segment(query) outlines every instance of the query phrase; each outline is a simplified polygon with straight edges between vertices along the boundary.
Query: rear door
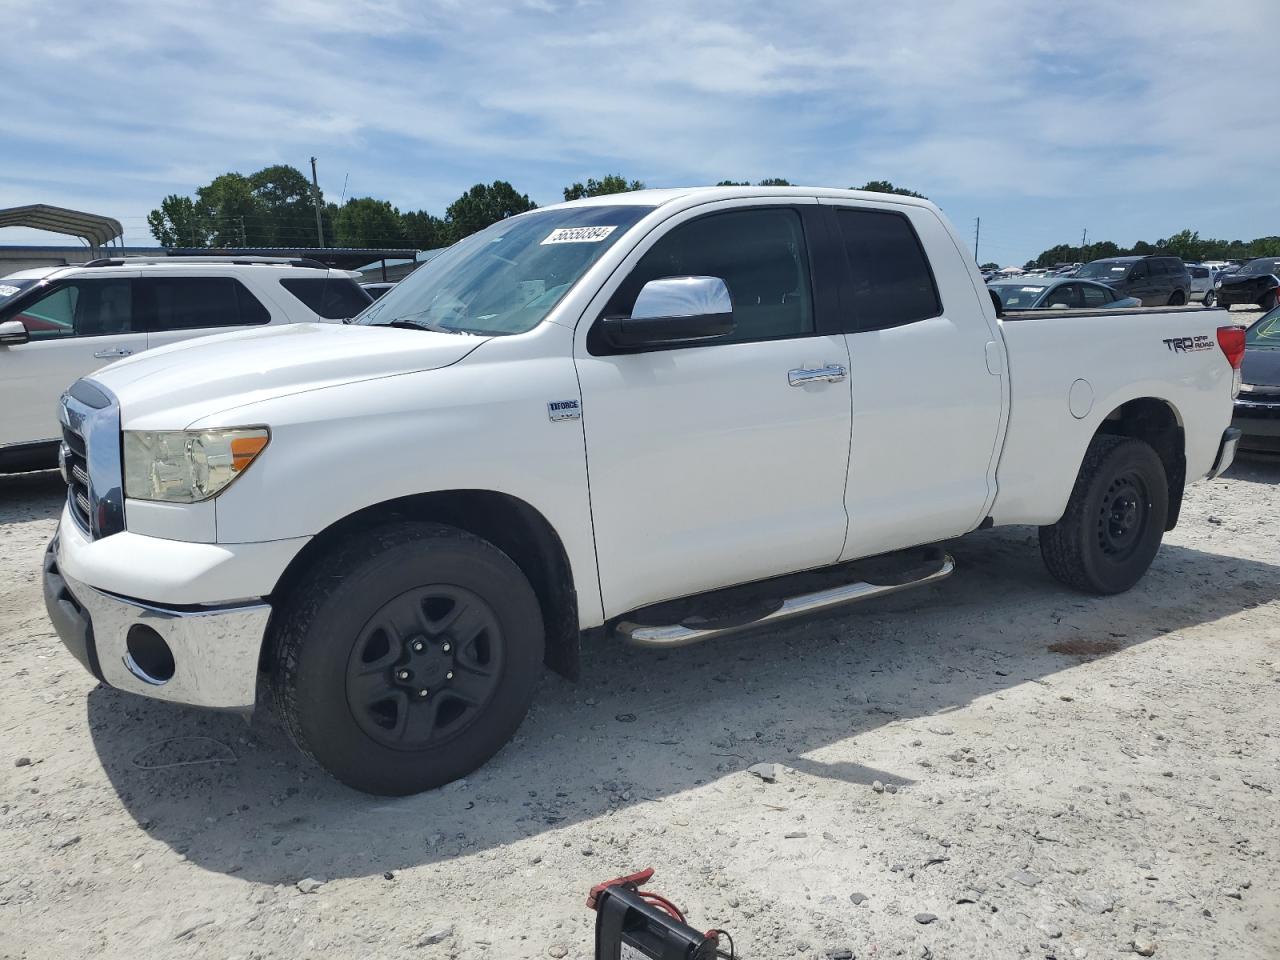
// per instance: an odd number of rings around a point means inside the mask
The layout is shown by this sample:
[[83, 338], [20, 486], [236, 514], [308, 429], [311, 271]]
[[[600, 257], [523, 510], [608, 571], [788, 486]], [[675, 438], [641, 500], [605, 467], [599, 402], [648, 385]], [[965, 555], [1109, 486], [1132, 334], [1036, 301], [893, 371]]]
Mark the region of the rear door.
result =
[[994, 474], [1004, 413], [1004, 354], [989, 303], [981, 301], [965, 259], [940, 218], [926, 207], [823, 200], [845, 254], [846, 280], [842, 287], [842, 316], [850, 356], [853, 403], [853, 428], [846, 496], [849, 530], [841, 559], [861, 557], [958, 535], [978, 526], [994, 493]]
[[[834, 287], [812, 280], [813, 256], [830, 252], [814, 200], [790, 199], [779, 203], [732, 201], [678, 213], [638, 244], [578, 326], [575, 355], [581, 391], [592, 512], [602, 594], [608, 616], [646, 604], [835, 562], [844, 544], [846, 525], [844, 498], [850, 426], [849, 357], [844, 337], [835, 329]], [[613, 351], [594, 334], [600, 316], [628, 316], [641, 287], [650, 280], [687, 274], [724, 279], [732, 297], [736, 330], [729, 336], [702, 343], [629, 352]], [[829, 372], [825, 379], [803, 378], [817, 369]]]
[[136, 306], [142, 327], [147, 330], [147, 346], [154, 347], [202, 336], [269, 323], [271, 318], [270, 312], [240, 280], [231, 276], [153, 276], [142, 276], [136, 283]]
[[4, 310], [0, 320], [20, 320], [28, 330], [30, 342], [0, 348], [0, 446], [48, 441], [60, 437], [57, 412], [58, 397], [74, 381], [119, 358], [146, 349], [146, 334], [136, 327], [132, 307], [134, 273], [114, 273], [109, 276], [56, 281], [47, 290]]

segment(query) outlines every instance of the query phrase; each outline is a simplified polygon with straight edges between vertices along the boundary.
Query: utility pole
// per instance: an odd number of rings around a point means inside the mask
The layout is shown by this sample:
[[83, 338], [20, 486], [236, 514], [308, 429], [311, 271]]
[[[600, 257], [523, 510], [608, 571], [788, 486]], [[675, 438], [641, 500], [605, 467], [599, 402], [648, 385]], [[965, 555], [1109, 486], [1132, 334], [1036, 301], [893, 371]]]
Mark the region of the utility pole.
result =
[[318, 242], [319, 247], [325, 247], [323, 231], [321, 205], [321, 196], [318, 181], [316, 163], [316, 159], [313, 155], [310, 159], [312, 174], [313, 196], [315, 211]]
[[978, 254], [980, 234], [980, 216], [975, 219], [974, 257], [976, 262], [980, 263], [981, 262]]
[[1087, 228], [1082, 229], [1081, 253], [1083, 258], [1085, 254], [1084, 252], [1087, 246]]

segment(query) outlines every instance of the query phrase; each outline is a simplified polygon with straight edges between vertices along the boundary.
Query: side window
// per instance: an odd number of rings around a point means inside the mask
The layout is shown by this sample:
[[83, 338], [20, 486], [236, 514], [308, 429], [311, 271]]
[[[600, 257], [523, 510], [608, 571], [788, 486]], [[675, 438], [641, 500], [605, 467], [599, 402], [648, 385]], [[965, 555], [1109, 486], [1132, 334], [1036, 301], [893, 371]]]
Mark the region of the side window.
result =
[[90, 279], [71, 281], [61, 284], [54, 290], [24, 307], [12, 317], [24, 323], [32, 340], [54, 339], [75, 336], [85, 337], [125, 333], [133, 331], [131, 280], [123, 278], [113, 279]]
[[327, 319], [344, 319], [356, 316], [372, 302], [372, 298], [349, 277], [322, 278], [291, 278], [281, 279], [280, 283], [291, 295], [303, 303], [320, 317]]
[[1054, 288], [1046, 298], [1044, 306], [1051, 308], [1076, 308], [1083, 305], [1080, 296], [1080, 289], [1078, 285], [1073, 283], [1064, 283]]
[[906, 216], [898, 213], [863, 209], [840, 208], [837, 212], [837, 220], [852, 275], [853, 320], [858, 330], [881, 329], [915, 322], [941, 315], [942, 307], [929, 262], [916, 234]]
[[1081, 288], [1083, 300], [1083, 306], [1087, 308], [1097, 308], [1105, 306], [1112, 301], [1112, 292], [1101, 287], [1082, 283]]
[[1151, 274], [1157, 277], [1170, 275], [1169, 265], [1167, 260], [1156, 259], [1149, 262]]
[[136, 281], [140, 313], [146, 320], [147, 328], [153, 332], [190, 330], [267, 323], [270, 318], [269, 312], [239, 281], [230, 277], [145, 277]]
[[800, 216], [794, 209], [779, 207], [741, 210], [711, 214], [673, 228], [644, 255], [613, 296], [603, 312], [610, 316], [629, 316], [640, 289], [650, 280], [678, 276], [709, 276], [723, 279], [729, 290], [734, 306], [735, 332], [713, 342], [717, 344], [775, 339], [814, 333], [814, 317], [806, 247]]

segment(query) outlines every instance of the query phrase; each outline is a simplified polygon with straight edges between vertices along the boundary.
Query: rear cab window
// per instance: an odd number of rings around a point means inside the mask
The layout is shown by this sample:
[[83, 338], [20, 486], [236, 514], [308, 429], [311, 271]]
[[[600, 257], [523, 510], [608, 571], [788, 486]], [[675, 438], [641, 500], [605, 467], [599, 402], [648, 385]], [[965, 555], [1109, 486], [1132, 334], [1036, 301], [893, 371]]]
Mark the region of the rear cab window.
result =
[[346, 277], [306, 277], [302, 278], [282, 278], [280, 282], [282, 287], [320, 317], [326, 319], [344, 319], [355, 317], [374, 301], [353, 279]]
[[850, 270], [850, 292], [854, 329], [859, 331], [889, 328], [941, 316], [942, 306], [932, 269], [920, 240], [907, 216], [898, 212], [847, 207], [837, 207], [836, 220]]

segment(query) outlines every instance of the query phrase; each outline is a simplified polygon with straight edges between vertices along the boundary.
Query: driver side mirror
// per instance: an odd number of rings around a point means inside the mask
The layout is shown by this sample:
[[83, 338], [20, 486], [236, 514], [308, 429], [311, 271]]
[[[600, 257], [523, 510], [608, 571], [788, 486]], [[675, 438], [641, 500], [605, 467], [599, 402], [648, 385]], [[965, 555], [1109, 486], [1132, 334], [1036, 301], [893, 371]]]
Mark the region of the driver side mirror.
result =
[[602, 332], [610, 346], [620, 349], [673, 345], [709, 340], [729, 335], [735, 329], [732, 300], [726, 284], [719, 277], [685, 276], [651, 280], [640, 290], [630, 317], [606, 317], [601, 320]]
[[18, 320], [0, 322], [0, 346], [7, 346], [24, 344], [30, 340], [29, 332], [23, 323]]

